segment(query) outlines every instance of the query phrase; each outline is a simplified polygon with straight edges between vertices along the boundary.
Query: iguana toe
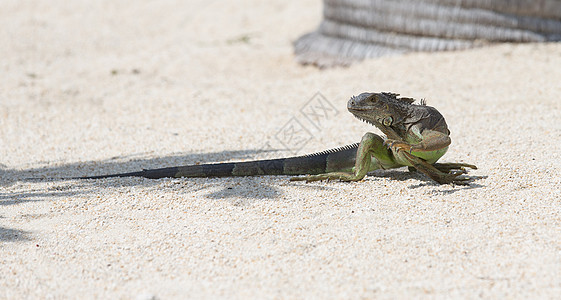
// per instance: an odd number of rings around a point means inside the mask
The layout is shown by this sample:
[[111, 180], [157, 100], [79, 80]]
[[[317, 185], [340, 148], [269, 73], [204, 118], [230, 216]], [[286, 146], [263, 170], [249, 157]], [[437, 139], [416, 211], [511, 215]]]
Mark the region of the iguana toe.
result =
[[450, 173], [451, 171], [455, 171], [460, 170], [463, 174], [467, 173], [467, 169], [466, 168], [476, 169], [478, 168], [474, 165], [463, 163], [436, 163], [432, 165], [440, 171], [444, 173]]

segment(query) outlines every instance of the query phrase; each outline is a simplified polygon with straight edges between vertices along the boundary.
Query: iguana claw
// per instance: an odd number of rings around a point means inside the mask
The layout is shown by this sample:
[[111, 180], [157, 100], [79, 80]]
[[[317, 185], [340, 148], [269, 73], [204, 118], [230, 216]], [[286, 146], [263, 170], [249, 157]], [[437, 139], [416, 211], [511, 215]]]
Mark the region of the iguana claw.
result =
[[464, 174], [468, 172], [466, 168], [476, 169], [478, 168], [474, 165], [463, 163], [436, 163], [432, 165], [440, 171], [445, 173], [449, 173], [452, 171], [457, 170], [461, 170]]
[[467, 173], [467, 168], [476, 169], [478, 168], [474, 165], [462, 163], [436, 163], [432, 165], [437, 169], [437, 170], [446, 174], [441, 177], [443, 182], [438, 183], [450, 183], [460, 185], [466, 185], [473, 179], [468, 177], [459, 177], [459, 176]]

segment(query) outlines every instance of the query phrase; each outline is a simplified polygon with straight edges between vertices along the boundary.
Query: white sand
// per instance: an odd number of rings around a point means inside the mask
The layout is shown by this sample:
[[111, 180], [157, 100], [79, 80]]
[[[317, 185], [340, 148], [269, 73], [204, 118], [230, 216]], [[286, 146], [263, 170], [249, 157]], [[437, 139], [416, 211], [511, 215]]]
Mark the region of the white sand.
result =
[[[0, 12], [0, 287], [0, 298], [134, 298], [338, 298], [502, 298], [559, 297], [561, 288], [561, 44], [505, 45], [463, 52], [398, 56], [373, 60], [344, 69], [321, 71], [294, 63], [291, 41], [319, 24], [321, 1], [78, 1], [5, 1]], [[423, 99], [443, 113], [452, 132], [453, 143], [442, 161], [475, 163], [480, 169], [469, 174], [479, 177], [470, 187], [438, 186], [424, 177], [399, 170], [379, 173], [359, 183], [289, 183], [285, 177], [206, 179], [137, 179], [26, 181], [25, 177], [59, 177], [111, 173], [202, 162], [253, 159], [268, 140], [272, 148], [281, 148], [274, 135], [295, 116], [314, 136], [298, 153], [308, 153], [359, 141], [364, 131], [377, 131], [353, 118], [345, 109], [347, 98], [364, 91], [391, 91]], [[322, 123], [321, 129], [312, 128], [299, 111], [318, 90], [340, 113]]]

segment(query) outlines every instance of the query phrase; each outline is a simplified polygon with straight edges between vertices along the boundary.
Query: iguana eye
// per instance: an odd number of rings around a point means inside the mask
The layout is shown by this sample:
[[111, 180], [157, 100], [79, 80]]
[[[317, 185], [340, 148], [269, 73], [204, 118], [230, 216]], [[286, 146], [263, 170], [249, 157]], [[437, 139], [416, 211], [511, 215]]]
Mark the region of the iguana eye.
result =
[[393, 122], [393, 118], [390, 116], [385, 118], [384, 118], [382, 122], [383, 125], [386, 126], [391, 126], [392, 122]]

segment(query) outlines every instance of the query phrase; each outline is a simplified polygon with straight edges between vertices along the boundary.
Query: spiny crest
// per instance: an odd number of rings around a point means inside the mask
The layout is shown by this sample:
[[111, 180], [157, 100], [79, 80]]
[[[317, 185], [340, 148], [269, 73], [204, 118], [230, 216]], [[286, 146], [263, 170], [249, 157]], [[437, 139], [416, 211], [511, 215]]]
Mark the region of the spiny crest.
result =
[[[412, 104], [416, 101], [414, 98], [404, 97], [397, 97], [400, 95], [396, 93], [386, 92], [381, 93], [396, 100], [402, 102], [402, 104], [410, 105]], [[424, 98], [420, 100], [420, 105], [426, 105], [426, 101]]]
[[323, 151], [305, 155], [302, 157], [312, 157], [319, 156], [327, 154], [335, 153], [335, 152], [348, 150], [358, 148], [359, 144], [360, 143], [355, 143], [353, 144], [352, 144], [344, 146]]

